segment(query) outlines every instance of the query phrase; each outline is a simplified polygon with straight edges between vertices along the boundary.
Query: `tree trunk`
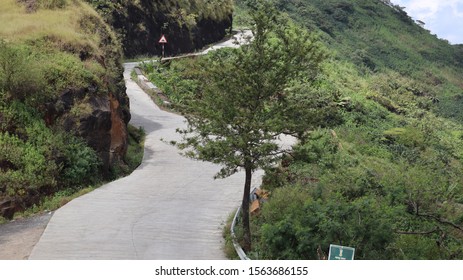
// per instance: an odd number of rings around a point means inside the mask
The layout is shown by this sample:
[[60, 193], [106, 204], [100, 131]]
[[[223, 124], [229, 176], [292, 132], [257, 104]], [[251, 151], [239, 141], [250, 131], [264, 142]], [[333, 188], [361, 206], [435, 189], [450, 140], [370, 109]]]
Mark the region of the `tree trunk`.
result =
[[250, 193], [252, 174], [252, 169], [246, 166], [245, 170], [246, 176], [245, 180], [244, 191], [241, 210], [242, 214], [243, 227], [244, 233], [244, 244], [243, 249], [248, 253], [251, 249], [251, 233], [250, 226], [249, 211], [250, 197]]

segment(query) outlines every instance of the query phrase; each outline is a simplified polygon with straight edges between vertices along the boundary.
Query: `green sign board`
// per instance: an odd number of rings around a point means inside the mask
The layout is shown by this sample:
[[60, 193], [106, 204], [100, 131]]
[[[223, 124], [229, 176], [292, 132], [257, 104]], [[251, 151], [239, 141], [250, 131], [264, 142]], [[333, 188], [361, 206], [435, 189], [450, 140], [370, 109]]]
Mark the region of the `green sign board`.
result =
[[330, 247], [328, 260], [354, 260], [355, 248], [341, 246], [337, 245], [332, 245], [331, 243]]

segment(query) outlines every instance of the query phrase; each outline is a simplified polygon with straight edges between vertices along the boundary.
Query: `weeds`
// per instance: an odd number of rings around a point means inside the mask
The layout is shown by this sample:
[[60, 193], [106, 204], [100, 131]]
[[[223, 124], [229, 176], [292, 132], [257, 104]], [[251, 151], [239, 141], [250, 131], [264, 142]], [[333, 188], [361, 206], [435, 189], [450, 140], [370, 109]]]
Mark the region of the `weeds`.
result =
[[41, 203], [37, 204], [23, 212], [19, 212], [15, 213], [14, 219], [31, 217], [37, 214], [43, 213], [45, 212], [54, 211], [65, 205], [74, 199], [84, 195], [91, 192], [97, 188], [94, 186], [89, 186], [89, 187], [76, 191], [69, 189], [58, 192], [51, 196], [45, 197]]

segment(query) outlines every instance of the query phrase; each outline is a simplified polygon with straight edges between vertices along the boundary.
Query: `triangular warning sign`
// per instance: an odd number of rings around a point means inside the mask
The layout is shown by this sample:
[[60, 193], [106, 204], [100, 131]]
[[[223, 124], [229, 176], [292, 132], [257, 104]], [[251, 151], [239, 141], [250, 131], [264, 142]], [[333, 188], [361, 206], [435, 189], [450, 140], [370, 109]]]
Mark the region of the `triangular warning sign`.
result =
[[167, 40], [165, 36], [163, 34], [159, 41], [159, 43], [163, 44], [167, 43]]

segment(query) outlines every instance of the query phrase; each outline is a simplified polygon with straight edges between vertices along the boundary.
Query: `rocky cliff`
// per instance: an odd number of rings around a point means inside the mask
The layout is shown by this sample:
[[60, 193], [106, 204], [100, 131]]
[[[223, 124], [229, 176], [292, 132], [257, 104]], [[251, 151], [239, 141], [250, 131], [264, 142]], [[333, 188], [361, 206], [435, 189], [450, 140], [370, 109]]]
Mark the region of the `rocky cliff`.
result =
[[165, 47], [166, 55], [172, 55], [184, 52], [188, 52], [199, 49], [208, 44], [221, 40], [232, 25], [233, 0], [220, 0], [206, 1], [192, 0], [188, 1], [180, 0], [146, 0], [136, 1], [118, 0], [114, 1], [102, 0], [86, 0], [92, 4], [99, 13], [103, 15], [107, 22], [115, 28], [123, 43], [125, 57], [134, 57], [138, 55], [161, 55], [161, 46], [158, 42], [162, 34], [166, 35], [168, 42]]
[[[123, 78], [122, 55], [120, 42], [109, 26], [93, 11], [87, 10], [88, 14], [83, 14], [79, 20], [79, 31], [85, 36], [94, 36], [94, 45], [76, 50], [63, 48], [62, 51], [67, 51], [78, 57], [83, 65], [92, 64], [100, 69], [101, 73], [97, 76], [95, 81], [77, 87], [71, 83], [59, 93], [59, 97], [51, 101], [46, 112], [47, 120], [50, 124], [57, 123], [63, 126], [65, 130], [84, 138], [89, 145], [97, 152], [102, 162], [103, 173], [107, 175], [113, 165], [122, 163], [127, 149], [127, 125], [130, 119], [129, 101], [125, 91], [125, 86]], [[87, 70], [94, 71], [92, 68]]]
[[41, 0], [1, 0], [0, 5], [0, 196], [0, 216], [11, 218], [14, 213], [38, 203], [44, 195], [67, 190], [75, 190], [98, 181], [103, 177], [111, 178], [111, 171], [124, 163], [124, 159], [127, 149], [127, 125], [130, 119], [129, 101], [125, 91], [122, 62], [122, 47], [113, 30], [91, 6], [80, 0], [45, 1]]

